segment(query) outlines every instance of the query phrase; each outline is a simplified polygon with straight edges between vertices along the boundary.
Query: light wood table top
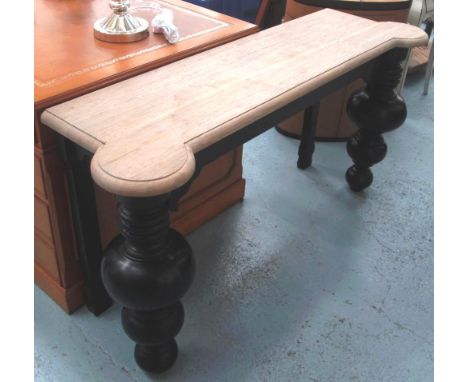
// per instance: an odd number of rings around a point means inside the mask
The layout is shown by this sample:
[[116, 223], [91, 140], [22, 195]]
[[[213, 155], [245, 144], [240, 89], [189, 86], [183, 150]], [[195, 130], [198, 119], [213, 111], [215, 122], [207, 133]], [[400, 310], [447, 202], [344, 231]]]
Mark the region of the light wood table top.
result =
[[[35, 109], [42, 109], [141, 73], [258, 31], [258, 26], [179, 0], [159, 0], [160, 5], [173, 11], [175, 24], [179, 27], [181, 39], [176, 45], [170, 45], [163, 36], [151, 33], [148, 38], [138, 42], [123, 44], [108, 43], [95, 39], [93, 33], [93, 25], [96, 20], [111, 13], [107, 0], [97, 0], [93, 1], [73, 0], [60, 1], [52, 0], [35, 0]], [[133, 11], [138, 15], [150, 21], [154, 13], [150, 9]]]
[[411, 47], [427, 44], [427, 36], [421, 29], [401, 23], [378, 22], [327, 9], [218, 47], [53, 107], [45, 111], [41, 117], [43, 123], [95, 154], [91, 166], [93, 178], [101, 187], [112, 193], [128, 196], [147, 196], [167, 193], [183, 185], [191, 178], [195, 168], [194, 154], [277, 109], [310, 92], [395, 47]]

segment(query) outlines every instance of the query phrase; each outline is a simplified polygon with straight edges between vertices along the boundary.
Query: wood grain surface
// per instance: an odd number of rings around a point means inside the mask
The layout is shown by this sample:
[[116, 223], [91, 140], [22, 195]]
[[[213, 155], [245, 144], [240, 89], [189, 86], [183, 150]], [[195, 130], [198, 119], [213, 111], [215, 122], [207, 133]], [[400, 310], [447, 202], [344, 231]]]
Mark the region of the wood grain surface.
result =
[[180, 187], [191, 178], [195, 167], [194, 154], [290, 102], [395, 47], [411, 47], [427, 44], [427, 35], [420, 29], [406, 24], [389, 22], [380, 23], [332, 10], [326, 9], [199, 54], [53, 107], [42, 113], [40, 121], [94, 153], [91, 167], [93, 178], [103, 189], [116, 194], [131, 196], [145, 196], [162, 194]]
[[[162, 35], [150, 33], [149, 37], [138, 42], [123, 44], [108, 43], [95, 39], [93, 33], [93, 25], [96, 20], [111, 13], [107, 0], [68, 0], [64, 1], [48, 0], [35, 0], [35, 109], [45, 108], [76, 96], [121, 80], [204, 50], [252, 33], [258, 30], [258, 26], [179, 0], [159, 0], [161, 7], [170, 9], [174, 16], [174, 23], [178, 26], [181, 39], [176, 45], [170, 45]], [[132, 13], [151, 21], [155, 11], [148, 9], [140, 9]]]

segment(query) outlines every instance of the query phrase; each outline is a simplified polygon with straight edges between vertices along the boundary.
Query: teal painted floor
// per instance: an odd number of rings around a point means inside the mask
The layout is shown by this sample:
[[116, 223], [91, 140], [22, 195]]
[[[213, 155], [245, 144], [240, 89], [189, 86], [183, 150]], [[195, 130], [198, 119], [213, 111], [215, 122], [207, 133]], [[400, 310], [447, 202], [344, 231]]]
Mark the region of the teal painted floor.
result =
[[116, 305], [97, 319], [84, 308], [70, 316], [66, 315], [37, 286], [35, 292], [35, 378], [36, 382], [204, 381], [214, 381], [425, 382], [433, 381], [433, 86], [428, 96], [422, 96], [422, 79], [420, 75], [408, 79], [404, 93], [410, 115], [402, 128], [385, 136], [390, 149], [387, 158], [374, 168], [375, 180], [370, 189], [360, 195], [350, 192], [344, 180], [344, 173], [350, 162], [343, 143], [318, 143], [312, 168], [304, 172], [295, 169], [297, 141], [282, 136], [271, 130], [245, 145], [244, 170], [247, 186], [245, 199], [189, 236], [197, 261], [197, 273], [192, 287], [184, 299], [186, 321], [178, 337], [180, 355], [173, 369], [160, 376], [149, 375], [139, 370], [133, 360], [133, 344], [121, 330], [119, 309]]

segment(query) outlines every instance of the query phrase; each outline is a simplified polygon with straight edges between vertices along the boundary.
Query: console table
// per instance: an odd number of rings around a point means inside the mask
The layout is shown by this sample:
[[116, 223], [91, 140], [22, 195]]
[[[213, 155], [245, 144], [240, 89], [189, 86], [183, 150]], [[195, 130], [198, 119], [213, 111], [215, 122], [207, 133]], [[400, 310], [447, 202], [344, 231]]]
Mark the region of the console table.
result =
[[[123, 305], [122, 322], [126, 334], [136, 342], [135, 360], [146, 371], [161, 372], [171, 367], [176, 360], [178, 351], [174, 338], [181, 329], [184, 319], [184, 310], [180, 300], [189, 288], [194, 276], [195, 264], [191, 248], [182, 235], [170, 228], [169, 213], [201, 168], [235, 147], [253, 138], [300, 109], [314, 114], [315, 106], [320, 99], [360, 76], [367, 78], [368, 88], [353, 95], [348, 102], [348, 113], [359, 129], [346, 146], [354, 163], [346, 173], [346, 179], [352, 190], [361, 191], [372, 183], [371, 166], [384, 159], [387, 147], [381, 134], [398, 128], [406, 119], [406, 107], [402, 98], [394, 92], [402, 72], [401, 63], [410, 47], [427, 44], [427, 35], [416, 27], [394, 22], [379, 23], [333, 10], [324, 10], [221, 46], [47, 109], [41, 114], [41, 121], [64, 137], [69, 156], [81, 154], [92, 156], [91, 171], [93, 179], [100, 187], [118, 196], [122, 235], [110, 244], [103, 259], [102, 274], [105, 287], [114, 300]], [[311, 164], [313, 124], [304, 129], [299, 150], [299, 167], [305, 169]]]
[[[178, 0], [161, 0], [161, 6], [172, 9], [182, 40], [175, 45], [169, 45], [161, 35], [152, 34], [144, 40], [129, 44], [111, 44], [96, 40], [93, 36], [93, 24], [97, 18], [109, 15], [108, 0], [89, 1], [75, 0], [60, 1], [50, 0], [35, 0], [35, 127], [34, 131], [35, 207], [35, 282], [67, 312], [72, 312], [85, 302], [96, 315], [106, 308], [110, 301], [102, 286], [99, 275], [99, 266], [102, 250], [119, 232], [117, 201], [113, 195], [98, 187], [87, 190], [87, 211], [77, 211], [73, 189], [69, 184], [70, 166], [63, 160], [57, 134], [39, 122], [39, 116], [46, 108], [111, 84], [258, 31], [255, 25]], [[205, 168], [179, 206], [179, 211], [172, 214], [172, 224], [186, 234], [244, 197], [245, 184], [242, 174], [242, 147], [238, 147]], [[76, 227], [81, 224], [78, 217], [85, 214], [88, 228], [96, 233], [86, 242]], [[89, 162], [83, 158], [80, 171], [89, 172]], [[147, 10], [138, 13], [149, 20], [153, 14]]]

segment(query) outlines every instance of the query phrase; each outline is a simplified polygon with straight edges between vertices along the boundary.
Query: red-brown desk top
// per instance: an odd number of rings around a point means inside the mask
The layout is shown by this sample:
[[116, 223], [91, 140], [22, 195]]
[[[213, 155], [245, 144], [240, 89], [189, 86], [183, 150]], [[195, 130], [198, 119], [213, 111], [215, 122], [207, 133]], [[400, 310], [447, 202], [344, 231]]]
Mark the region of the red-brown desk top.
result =
[[[256, 32], [259, 28], [252, 24], [178, 0], [159, 0], [160, 6], [173, 10], [174, 22], [179, 28], [181, 39], [176, 45], [169, 45], [163, 36], [150, 33], [149, 37], [142, 41], [126, 44], [113, 44], [96, 40], [93, 35], [93, 24], [96, 20], [109, 14], [108, 0], [35, 0], [35, 109], [42, 109], [121, 80], [191, 55], [249, 34]], [[137, 15], [150, 19], [153, 13], [146, 11], [138, 11]]]

